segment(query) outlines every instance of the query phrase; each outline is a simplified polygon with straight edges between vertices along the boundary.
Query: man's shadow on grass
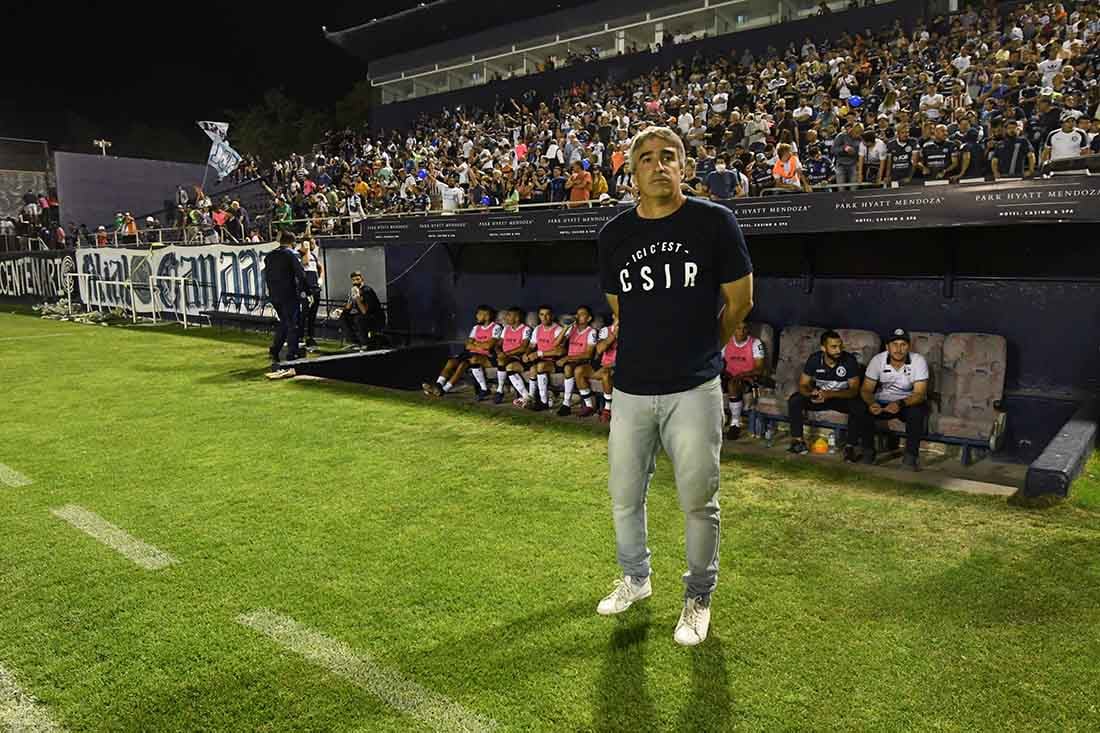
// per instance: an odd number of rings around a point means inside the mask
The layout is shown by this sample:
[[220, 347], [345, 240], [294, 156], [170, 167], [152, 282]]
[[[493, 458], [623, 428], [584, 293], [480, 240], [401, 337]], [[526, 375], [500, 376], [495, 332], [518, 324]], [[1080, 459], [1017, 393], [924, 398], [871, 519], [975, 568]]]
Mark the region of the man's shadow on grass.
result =
[[[652, 617], [648, 604], [639, 604], [612, 634], [605, 649], [600, 678], [594, 691], [593, 710], [593, 726], [596, 731], [646, 731], [661, 729], [662, 722], [652, 698], [647, 689], [646, 646], [652, 626]], [[722, 641], [713, 632], [701, 646], [680, 650], [674, 656], [678, 664], [690, 665], [691, 692], [685, 700], [673, 729], [679, 731], [723, 731], [728, 728], [733, 707], [733, 699]], [[662, 637], [659, 642], [676, 643], [671, 639]]]
[[675, 729], [681, 731], [724, 731], [730, 727], [730, 719], [734, 704], [722, 641], [712, 629], [707, 640], [700, 645], [685, 651], [690, 657], [692, 683], [690, 696], [683, 704]]
[[593, 723], [595, 731], [644, 731], [656, 729], [658, 718], [656, 708], [647, 689], [645, 662], [646, 643], [652, 627], [652, 613], [648, 604], [639, 604], [625, 618], [615, 620], [620, 625], [612, 632], [604, 651], [600, 676], [593, 694]]

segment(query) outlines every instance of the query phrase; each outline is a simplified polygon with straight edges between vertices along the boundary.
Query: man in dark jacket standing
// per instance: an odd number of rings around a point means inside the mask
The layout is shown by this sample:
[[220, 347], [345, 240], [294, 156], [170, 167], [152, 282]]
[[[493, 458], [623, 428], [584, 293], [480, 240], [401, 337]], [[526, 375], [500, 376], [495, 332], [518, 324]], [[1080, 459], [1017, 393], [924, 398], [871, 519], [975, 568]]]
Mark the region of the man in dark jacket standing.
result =
[[264, 259], [268, 296], [277, 313], [278, 321], [270, 351], [273, 369], [278, 361], [284, 342], [288, 345], [287, 360], [299, 358], [299, 340], [298, 325], [300, 314], [300, 307], [306, 288], [304, 269], [298, 256], [294, 250], [295, 236], [292, 232], [284, 230], [279, 234], [279, 247], [268, 253]]

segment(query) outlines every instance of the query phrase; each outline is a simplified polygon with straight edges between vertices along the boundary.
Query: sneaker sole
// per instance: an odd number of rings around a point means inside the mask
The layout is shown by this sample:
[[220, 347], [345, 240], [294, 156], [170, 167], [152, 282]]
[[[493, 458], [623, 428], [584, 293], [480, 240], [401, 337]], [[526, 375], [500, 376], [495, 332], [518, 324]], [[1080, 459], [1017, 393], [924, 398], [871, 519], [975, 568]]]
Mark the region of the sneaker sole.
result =
[[609, 611], [605, 612], [597, 608], [597, 613], [602, 616], [612, 616], [620, 614], [628, 610], [636, 603], [649, 598], [653, 594], [651, 589], [643, 595], [636, 598], [624, 608], [618, 611]]

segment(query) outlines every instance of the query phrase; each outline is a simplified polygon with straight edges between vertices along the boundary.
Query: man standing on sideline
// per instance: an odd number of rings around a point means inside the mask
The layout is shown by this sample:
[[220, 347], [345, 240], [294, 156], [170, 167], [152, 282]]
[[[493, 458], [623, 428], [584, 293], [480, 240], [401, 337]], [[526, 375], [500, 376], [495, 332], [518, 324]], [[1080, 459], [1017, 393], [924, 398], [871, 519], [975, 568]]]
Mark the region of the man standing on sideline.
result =
[[646, 495], [655, 470], [658, 447], [663, 446], [673, 464], [680, 506], [684, 513], [688, 571], [685, 575], [685, 603], [673, 638], [682, 645], [697, 645], [707, 637], [712, 593], [717, 585], [720, 527], [718, 495], [723, 416], [722, 391], [719, 377], [723, 368], [721, 349], [753, 306], [751, 264], [744, 238], [730, 208], [698, 198], [686, 198], [680, 190], [686, 155], [680, 137], [667, 127], [649, 127], [633, 139], [629, 158], [640, 193], [639, 205], [620, 214], [607, 223], [598, 235], [601, 285], [619, 325], [615, 400], [609, 439], [609, 489], [612, 501], [618, 561], [623, 573], [612, 593], [600, 601], [597, 611], [603, 616], [620, 613], [652, 594], [646, 524]]
[[288, 345], [287, 360], [299, 358], [298, 332], [301, 300], [305, 299], [306, 279], [299, 255], [293, 251], [295, 236], [292, 232], [285, 230], [279, 233], [279, 247], [269, 252], [264, 258], [265, 274], [269, 298], [276, 311], [278, 322], [269, 351], [274, 371], [277, 367], [284, 342]]

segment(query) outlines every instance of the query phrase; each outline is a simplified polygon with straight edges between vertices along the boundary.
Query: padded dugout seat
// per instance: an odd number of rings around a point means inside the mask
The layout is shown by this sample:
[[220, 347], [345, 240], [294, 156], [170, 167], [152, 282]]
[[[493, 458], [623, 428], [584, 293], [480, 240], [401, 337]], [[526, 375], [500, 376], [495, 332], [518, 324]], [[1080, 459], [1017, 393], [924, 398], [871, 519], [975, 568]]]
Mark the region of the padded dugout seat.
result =
[[946, 337], [943, 347], [942, 378], [940, 393], [940, 409], [935, 431], [946, 436], [965, 438], [989, 443], [990, 449], [995, 449], [1005, 429], [1006, 415], [999, 408], [999, 402], [1003, 396], [1006, 367], [1007, 343], [1005, 338], [997, 335], [976, 333], [953, 333]]
[[809, 356], [820, 348], [820, 338], [826, 329], [806, 326], [789, 326], [781, 331], [779, 345], [779, 350], [774, 371], [775, 388], [761, 388], [755, 409], [764, 415], [784, 417], [787, 415], [787, 400], [797, 387], [800, 374]]

